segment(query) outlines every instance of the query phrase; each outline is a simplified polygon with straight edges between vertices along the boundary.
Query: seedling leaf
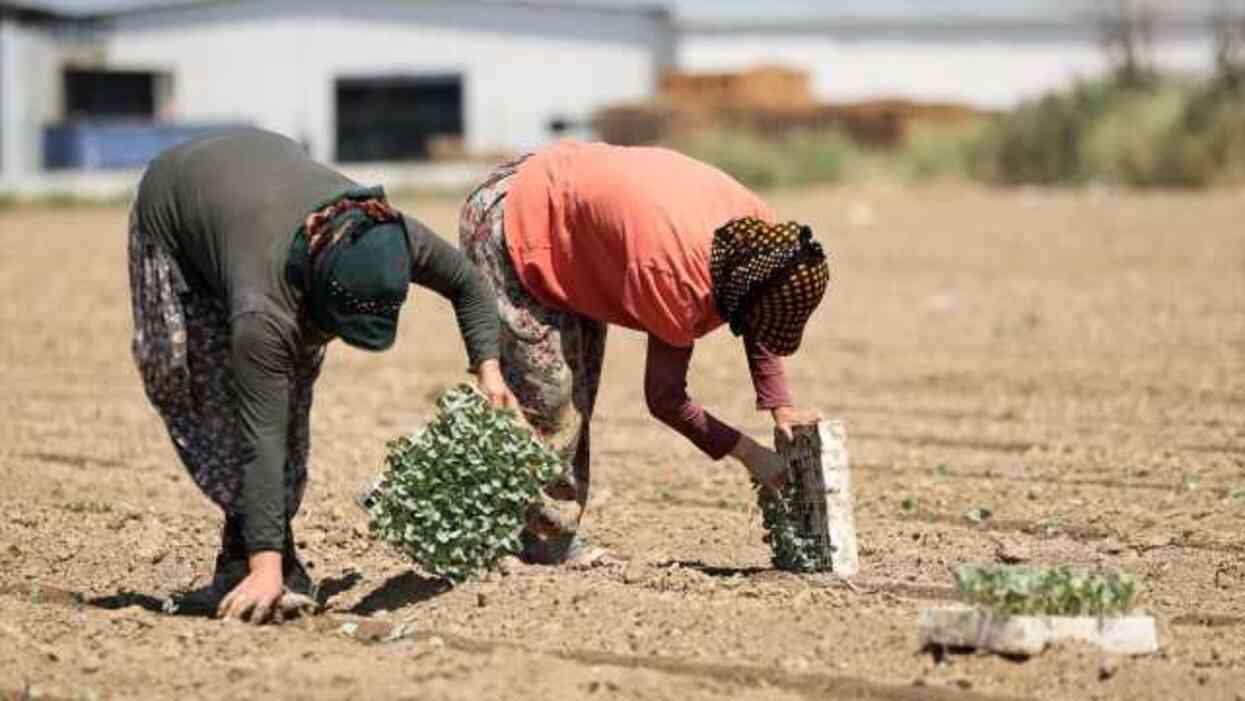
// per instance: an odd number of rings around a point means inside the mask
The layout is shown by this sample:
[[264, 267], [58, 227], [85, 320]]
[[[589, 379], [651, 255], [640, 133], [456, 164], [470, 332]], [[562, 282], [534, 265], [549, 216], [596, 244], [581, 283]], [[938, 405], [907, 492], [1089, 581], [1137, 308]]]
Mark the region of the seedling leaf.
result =
[[369, 527], [373, 534], [413, 559], [432, 573], [458, 583], [491, 568], [504, 556], [520, 550], [519, 532], [529, 508], [540, 501], [542, 487], [561, 470], [561, 459], [538, 440], [508, 412], [493, 408], [479, 392], [465, 384], [447, 391], [437, 402], [438, 413], [422, 431], [390, 442], [381, 481], [370, 498]]
[[965, 564], [956, 568], [954, 574], [957, 589], [968, 602], [1002, 615], [1087, 616], [1120, 616], [1132, 612], [1141, 591], [1137, 578], [1121, 573], [1095, 574], [1062, 566], [1049, 569], [1021, 566]]

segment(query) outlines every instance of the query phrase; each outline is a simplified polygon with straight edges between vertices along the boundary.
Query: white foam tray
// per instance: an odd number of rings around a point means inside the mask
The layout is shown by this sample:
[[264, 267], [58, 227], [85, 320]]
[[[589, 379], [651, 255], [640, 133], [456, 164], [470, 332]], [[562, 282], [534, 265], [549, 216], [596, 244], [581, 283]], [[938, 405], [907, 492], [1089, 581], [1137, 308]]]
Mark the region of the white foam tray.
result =
[[1079, 640], [1095, 645], [1110, 653], [1126, 655], [1143, 655], [1156, 653], [1159, 649], [1157, 630], [1154, 619], [1145, 615], [1100, 618], [1096, 617], [1021, 616], [999, 617], [980, 609], [963, 606], [924, 609], [920, 614], [919, 627], [922, 645], [980, 649], [1007, 655], [1030, 656], [1040, 654], [1049, 644], [1060, 641]]

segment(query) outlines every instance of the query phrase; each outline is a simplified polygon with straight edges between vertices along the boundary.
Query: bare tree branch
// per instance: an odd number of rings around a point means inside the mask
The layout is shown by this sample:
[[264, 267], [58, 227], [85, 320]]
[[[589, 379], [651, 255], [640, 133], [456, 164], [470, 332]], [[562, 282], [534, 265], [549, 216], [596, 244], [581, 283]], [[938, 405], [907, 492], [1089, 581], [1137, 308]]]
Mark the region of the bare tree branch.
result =
[[1128, 85], [1145, 86], [1152, 83], [1156, 75], [1153, 61], [1154, 41], [1158, 20], [1158, 12], [1152, 4], [1144, 0], [1099, 0], [1097, 19], [1099, 42], [1111, 63], [1117, 79]]

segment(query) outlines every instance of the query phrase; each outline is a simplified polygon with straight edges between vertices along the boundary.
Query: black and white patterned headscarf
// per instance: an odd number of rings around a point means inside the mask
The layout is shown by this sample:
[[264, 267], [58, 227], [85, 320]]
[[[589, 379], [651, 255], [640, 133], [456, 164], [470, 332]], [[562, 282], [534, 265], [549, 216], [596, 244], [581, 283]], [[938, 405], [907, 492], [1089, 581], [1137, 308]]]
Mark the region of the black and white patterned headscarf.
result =
[[798, 349], [807, 320], [819, 304], [829, 284], [828, 260], [821, 246], [813, 238], [811, 229], [794, 222], [771, 224], [755, 218], [742, 218], [731, 221], [716, 231], [711, 249], [710, 268], [715, 306], [735, 335], [747, 335], [772, 352], [781, 355], [789, 355]]

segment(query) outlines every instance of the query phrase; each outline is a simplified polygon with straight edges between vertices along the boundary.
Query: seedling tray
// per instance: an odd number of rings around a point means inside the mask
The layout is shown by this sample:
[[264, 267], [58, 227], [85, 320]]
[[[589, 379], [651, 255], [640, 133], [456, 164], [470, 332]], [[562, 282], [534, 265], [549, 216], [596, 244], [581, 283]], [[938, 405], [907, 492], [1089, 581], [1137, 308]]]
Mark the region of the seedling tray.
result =
[[794, 537], [804, 554], [797, 558], [802, 566], [791, 566], [779, 551], [778, 534], [771, 530], [770, 541], [775, 550], [775, 563], [780, 567], [802, 571], [830, 571], [842, 577], [851, 577], [858, 573], [859, 566], [849, 459], [844, 424], [839, 421], [821, 421], [815, 425], [794, 427], [792, 440], [779, 431], [775, 431], [776, 450], [784, 457], [788, 466], [788, 486], [783, 496], [785, 518], [791, 519], [787, 526], [794, 530]]
[[922, 646], [982, 650], [1004, 655], [1028, 657], [1038, 655], [1053, 643], [1076, 640], [1092, 644], [1110, 653], [1125, 655], [1144, 655], [1156, 653], [1159, 648], [1156, 623], [1149, 615], [1132, 615], [1109, 617], [1081, 616], [1001, 616], [987, 610], [965, 606], [927, 608], [920, 613], [919, 627]]

